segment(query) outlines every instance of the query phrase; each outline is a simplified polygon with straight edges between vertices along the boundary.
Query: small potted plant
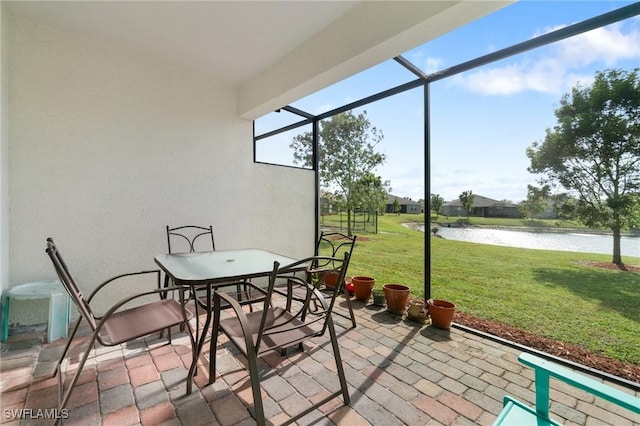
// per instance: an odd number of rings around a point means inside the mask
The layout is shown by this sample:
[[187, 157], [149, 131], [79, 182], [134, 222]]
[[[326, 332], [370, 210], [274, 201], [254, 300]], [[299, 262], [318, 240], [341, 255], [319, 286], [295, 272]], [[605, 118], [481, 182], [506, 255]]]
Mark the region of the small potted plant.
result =
[[425, 301], [421, 299], [410, 299], [409, 302], [408, 313], [408, 317], [412, 320], [421, 324], [425, 324], [428, 320], [429, 316], [427, 312], [427, 307]]
[[384, 307], [385, 305], [385, 299], [384, 290], [380, 288], [378, 288], [373, 290], [373, 305], [378, 306]]

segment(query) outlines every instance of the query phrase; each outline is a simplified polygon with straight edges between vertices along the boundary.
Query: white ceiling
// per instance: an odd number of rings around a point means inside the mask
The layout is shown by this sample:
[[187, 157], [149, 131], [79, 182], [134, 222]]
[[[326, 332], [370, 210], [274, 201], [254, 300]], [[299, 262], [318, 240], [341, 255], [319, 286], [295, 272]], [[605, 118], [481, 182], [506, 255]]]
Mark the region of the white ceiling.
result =
[[302, 2], [144, 1], [16, 1], [7, 3], [10, 14], [63, 32], [97, 41], [104, 45], [145, 55], [167, 64], [181, 68], [237, 86], [250, 79], [258, 72], [267, 68], [352, 8], [358, 2]]
[[102, 45], [144, 56], [168, 65], [211, 78], [239, 89], [239, 114], [251, 118], [279, 107], [401, 53], [468, 22], [508, 4], [512, 0], [482, 1], [361, 1], [3, 1], [3, 5], [9, 14], [65, 33], [92, 40]]

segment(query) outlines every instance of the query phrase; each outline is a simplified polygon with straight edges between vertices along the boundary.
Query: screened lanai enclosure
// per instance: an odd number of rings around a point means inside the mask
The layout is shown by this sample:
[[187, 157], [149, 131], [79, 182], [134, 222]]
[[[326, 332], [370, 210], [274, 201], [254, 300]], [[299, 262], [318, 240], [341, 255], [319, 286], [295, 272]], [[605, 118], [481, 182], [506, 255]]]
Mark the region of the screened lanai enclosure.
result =
[[[554, 107], [576, 82], [590, 83], [596, 70], [639, 66], [640, 2], [515, 2], [510, 0], [408, 1], [141, 2], [1, 1], [1, 135], [0, 282], [3, 291], [21, 284], [55, 277], [44, 250], [48, 236], [65, 248], [65, 259], [77, 266], [76, 278], [87, 295], [105, 278], [127, 271], [156, 268], [154, 257], [167, 251], [165, 227], [196, 224], [214, 227], [216, 250], [261, 248], [298, 259], [312, 255], [323, 224], [322, 194], [340, 192], [322, 180], [322, 129], [341, 113], [365, 117], [378, 134], [374, 149], [382, 161], [370, 171], [391, 198], [382, 201], [393, 210], [394, 199], [401, 201], [415, 222], [430, 230], [429, 195], [442, 194], [448, 202], [466, 190], [498, 200], [519, 200], [534, 178], [523, 173], [529, 165], [524, 151], [554, 125]], [[446, 283], [434, 279], [430, 233], [417, 234], [419, 266], [401, 278], [414, 289], [413, 297], [437, 296]], [[46, 323], [47, 300], [12, 305], [12, 322], [29, 325]], [[359, 235], [349, 268], [358, 267], [360, 249], [376, 225], [368, 221]], [[97, 303], [98, 310], [112, 306], [121, 296], [116, 290]], [[292, 145], [301, 138], [310, 142], [303, 161]], [[370, 212], [361, 207], [358, 220]], [[630, 316], [625, 324], [638, 325]]]
[[[527, 168], [521, 142], [522, 138], [532, 137], [524, 131], [533, 125], [539, 126], [535, 138], [543, 139], [545, 129], [553, 125], [553, 103], [558, 103], [560, 98], [549, 98], [525, 104], [516, 93], [485, 106], [486, 97], [510, 89], [479, 90], [469, 95], [462, 93], [460, 81], [474, 79], [479, 86], [492, 84], [496, 70], [508, 70], [515, 61], [525, 62], [530, 68], [544, 66], [544, 57], [551, 58], [569, 54], [568, 43], [580, 43], [581, 38], [603, 38], [603, 29], [618, 32], [624, 23], [631, 28], [630, 33], [638, 35], [639, 2], [593, 16], [582, 16], [579, 5], [567, 3], [565, 7], [574, 9], [574, 23], [554, 22], [554, 16], [545, 16], [547, 31], [518, 43], [502, 47], [498, 46], [490, 53], [475, 52], [476, 56], [452, 55], [460, 58], [460, 63], [448, 65], [429, 60], [422, 50], [438, 52], [438, 40], [389, 60], [346, 80], [282, 108], [255, 121], [254, 126], [254, 161], [287, 167], [300, 167], [319, 171], [321, 158], [320, 129], [324, 121], [343, 113], [365, 114], [372, 124], [383, 132], [391, 130], [376, 147], [387, 156], [389, 167], [375, 172], [395, 175], [390, 184], [393, 192], [399, 180], [403, 193], [423, 202], [427, 213], [429, 196], [442, 190], [434, 182], [442, 183], [442, 176], [464, 181], [465, 176], [456, 176], [456, 170], [445, 170], [439, 167], [445, 157], [477, 157], [477, 169], [502, 169], [504, 180], [510, 180], [512, 167]], [[492, 17], [519, 13], [515, 4], [441, 38], [452, 38], [487, 32], [513, 31], [512, 27], [501, 29], [492, 26]], [[423, 277], [414, 277], [415, 282], [424, 282], [424, 298], [430, 298], [432, 294], [430, 233], [425, 231], [424, 245], [425, 257]], [[311, 137], [311, 160], [304, 163], [296, 161], [292, 140], [303, 133]], [[502, 160], [485, 158], [482, 142], [487, 139], [501, 140]], [[322, 192], [327, 191], [316, 172], [316, 238], [320, 233]], [[593, 60], [608, 64], [607, 48], [593, 53]], [[529, 111], [546, 107], [547, 121], [540, 121]], [[482, 186], [482, 181], [470, 180], [466, 183], [487, 192], [496, 189]], [[565, 67], [577, 66], [584, 58], [567, 57]], [[425, 229], [430, 229], [431, 214], [424, 214]], [[499, 76], [506, 81], [515, 77], [506, 72]], [[527, 181], [509, 182], [526, 189]], [[535, 90], [538, 83], [529, 83], [528, 89]], [[455, 125], [446, 119], [456, 116]], [[351, 100], [340, 106], [336, 105], [345, 99]], [[530, 145], [535, 139], [524, 139]], [[491, 112], [494, 107], [501, 115]], [[505, 200], [512, 193], [505, 193]]]

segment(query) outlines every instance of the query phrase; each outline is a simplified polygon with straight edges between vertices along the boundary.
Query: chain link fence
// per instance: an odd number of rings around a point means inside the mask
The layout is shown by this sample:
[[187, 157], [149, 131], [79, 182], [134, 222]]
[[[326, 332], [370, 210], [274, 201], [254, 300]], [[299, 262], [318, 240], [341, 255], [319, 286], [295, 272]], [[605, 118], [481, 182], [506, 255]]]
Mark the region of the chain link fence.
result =
[[[351, 232], [368, 233], [378, 233], [378, 212], [371, 212], [351, 211]], [[329, 229], [346, 233], [348, 229], [348, 220], [349, 214], [345, 211], [341, 211], [330, 214], [322, 214], [320, 221], [321, 228], [325, 229]]]

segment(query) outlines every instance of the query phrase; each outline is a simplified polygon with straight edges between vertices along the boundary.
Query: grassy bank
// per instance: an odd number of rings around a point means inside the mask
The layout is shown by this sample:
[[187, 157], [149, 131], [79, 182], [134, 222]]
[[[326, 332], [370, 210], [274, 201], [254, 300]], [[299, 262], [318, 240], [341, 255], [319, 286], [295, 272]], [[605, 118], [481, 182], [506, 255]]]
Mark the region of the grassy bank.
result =
[[459, 222], [464, 223], [469, 223], [474, 225], [493, 226], [521, 227], [544, 228], [564, 228], [587, 229], [587, 227], [576, 221], [553, 219], [535, 219], [495, 218], [473, 217], [469, 218], [449, 217], [440, 215], [438, 216], [432, 215], [431, 219], [433, 223], [438, 223], [443, 225], [450, 224], [454, 224]]
[[[432, 252], [432, 296], [456, 302], [460, 311], [515, 326], [543, 336], [582, 346], [586, 349], [623, 361], [640, 365], [640, 273], [593, 268], [585, 264], [591, 261], [611, 261], [611, 255], [523, 249], [462, 242], [433, 238], [431, 242]], [[360, 234], [349, 271], [350, 275], [369, 275], [375, 277], [378, 286], [388, 283], [402, 283], [410, 286], [415, 297], [423, 295], [424, 257], [424, 233], [402, 226], [402, 222], [422, 220], [420, 215], [386, 215], [379, 218], [379, 234]], [[640, 265], [640, 258], [623, 257], [623, 261], [630, 265]]]

